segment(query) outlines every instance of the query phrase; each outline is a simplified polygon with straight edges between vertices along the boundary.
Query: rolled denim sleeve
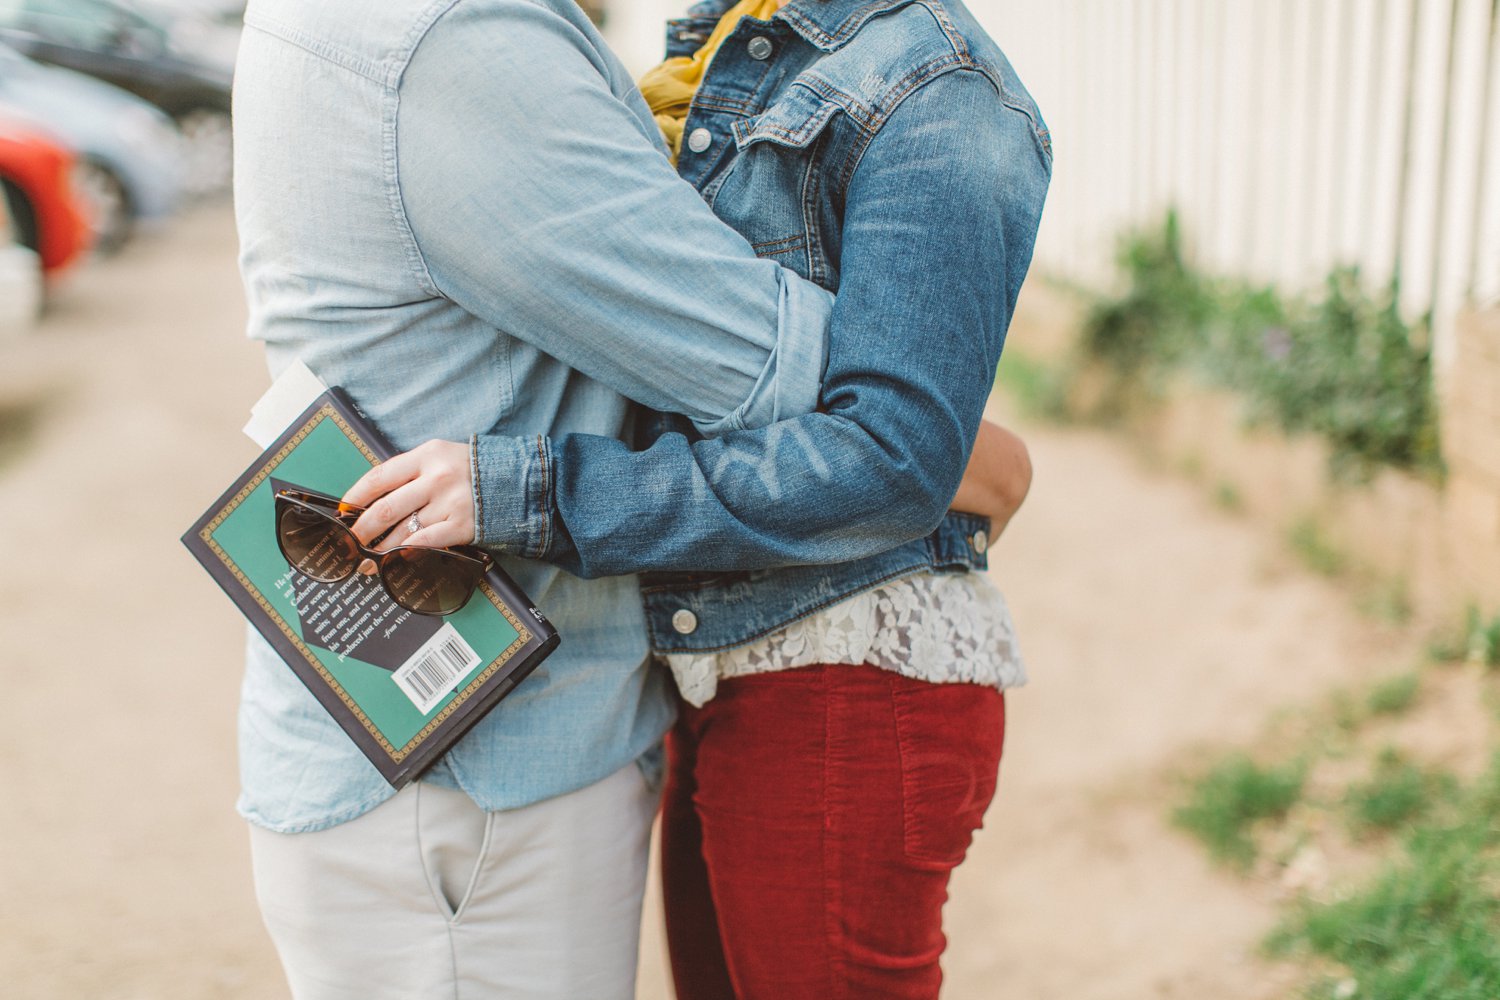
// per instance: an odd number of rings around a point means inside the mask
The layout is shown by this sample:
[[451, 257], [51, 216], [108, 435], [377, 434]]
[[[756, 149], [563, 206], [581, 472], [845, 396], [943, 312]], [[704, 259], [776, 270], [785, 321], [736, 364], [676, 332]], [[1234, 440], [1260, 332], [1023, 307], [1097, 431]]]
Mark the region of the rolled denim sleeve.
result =
[[849, 183], [843, 232], [841, 285], [833, 313], [821, 411], [759, 429], [734, 431], [700, 442], [669, 433], [639, 452], [605, 436], [567, 435], [551, 441], [549, 536], [541, 556], [583, 577], [652, 570], [730, 570], [845, 561], [873, 554], [933, 530], [957, 490], [985, 405], [1019, 288], [1029, 265], [1051, 168], [1029, 118], [1003, 103], [991, 82], [978, 72], [957, 69], [931, 80], [899, 106], [865, 153]]
[[411, 237], [413, 268], [429, 291], [649, 408], [684, 414], [708, 435], [768, 424], [815, 408], [825, 361], [832, 296], [772, 261], [758, 258], [745, 239], [715, 217], [698, 193], [672, 171], [649, 113], [617, 60], [601, 48], [575, 6], [529, 0], [472, 0], [449, 7], [427, 30], [400, 77], [394, 144], [396, 208]]
[[495, 435], [475, 435], [470, 440], [471, 480], [476, 486], [473, 492], [475, 533], [477, 541], [504, 539], [507, 551], [525, 558], [541, 558], [549, 548], [553, 511], [550, 442], [544, 435], [520, 437]]

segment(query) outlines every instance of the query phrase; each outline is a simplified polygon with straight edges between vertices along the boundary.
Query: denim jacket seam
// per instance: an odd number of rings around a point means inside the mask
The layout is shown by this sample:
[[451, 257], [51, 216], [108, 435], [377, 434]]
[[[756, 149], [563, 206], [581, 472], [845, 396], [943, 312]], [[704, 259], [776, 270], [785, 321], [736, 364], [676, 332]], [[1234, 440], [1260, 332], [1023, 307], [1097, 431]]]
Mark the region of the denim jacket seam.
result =
[[473, 514], [476, 531], [482, 531], [485, 523], [484, 515], [483, 491], [481, 487], [481, 481], [479, 461], [479, 435], [475, 434], [470, 436], [470, 467]]
[[[817, 222], [817, 210], [819, 202], [818, 165], [820, 158], [817, 154], [825, 139], [826, 132], [812, 141], [802, 182], [801, 201], [804, 229], [810, 234], [818, 231]], [[827, 261], [820, 240], [808, 239], [804, 248], [809, 278], [820, 286], [827, 288], [829, 278]]]
[[718, 111], [725, 111], [733, 113], [745, 113], [754, 107], [754, 102], [718, 94], [699, 92], [693, 100], [694, 109]]
[[358, 55], [333, 43], [286, 24], [257, 10], [246, 12], [244, 22], [246, 26], [294, 46], [327, 63], [343, 69], [377, 85], [385, 84], [386, 73], [380, 63]]
[[497, 338], [498, 345], [504, 356], [502, 361], [504, 374], [505, 404], [506, 412], [510, 412], [515, 408], [517, 398], [516, 379], [516, 368], [512, 356], [513, 338]]
[[809, 73], [796, 81], [795, 85], [804, 87], [821, 100], [835, 105], [853, 120], [865, 128], [873, 127], [877, 117], [875, 109], [859, 99], [853, 94], [818, 73]]
[[407, 265], [418, 286], [428, 295], [442, 297], [425, 256], [412, 228], [400, 184], [398, 119], [399, 109], [399, 92], [393, 91], [389, 114], [382, 128], [382, 143], [385, 166], [388, 207], [397, 230]]
[[940, 30], [953, 48], [955, 53], [966, 58], [971, 58], [967, 43], [959, 32], [949, 16], [945, 7], [939, 0], [915, 0], [916, 4], [924, 7], [938, 24]]
[[[981, 554], [976, 555], [968, 545], [971, 528], [990, 530], [990, 519], [980, 515], [949, 510], [943, 523], [959, 522], [956, 529], [963, 538], [962, 551], [944, 554], [940, 537], [944, 532], [943, 528], [925, 537], [913, 540], [899, 547], [903, 551], [910, 547], [920, 545], [923, 552], [921, 565], [933, 572], [945, 572], [948, 567], [961, 566], [966, 571], [979, 571], [987, 568], [986, 557]], [[659, 574], [648, 572], [641, 575], [639, 589], [644, 596], [681, 595], [719, 589], [729, 584], [749, 583], [756, 584], [755, 573], [748, 571], [714, 571], [688, 574], [665, 574], [671, 578], [657, 582]], [[822, 566], [823, 571], [830, 573], [852, 566], [862, 566], [891, 554], [889, 552], [848, 563], [830, 563]], [[779, 570], [759, 571], [774, 576]]]
[[425, 293], [435, 297], [447, 298], [438, 286], [424, 253], [411, 225], [400, 180], [399, 151], [400, 147], [399, 118], [402, 79], [426, 36], [441, 19], [458, 4], [459, 0], [433, 0], [414, 21], [402, 43], [402, 58], [393, 66], [385, 83], [388, 90], [382, 134], [388, 200], [412, 276]]
[[851, 182], [859, 164], [880, 131], [894, 114], [913, 94], [929, 85], [934, 81], [955, 72], [975, 72], [988, 81], [992, 86], [996, 86], [994, 78], [970, 58], [953, 54], [932, 61], [910, 73], [897, 84], [882, 102], [884, 110], [878, 128], [865, 132], [863, 141], [849, 157], [842, 179], [845, 188]]
[[[929, 558], [918, 562], [908, 563], [887, 572], [882, 576], [862, 583], [810, 606], [795, 615], [759, 629], [735, 642], [706, 647], [691, 647], [664, 649], [657, 647], [653, 637], [653, 650], [659, 654], [705, 654], [725, 651], [749, 644], [859, 594], [867, 592], [894, 580], [924, 572], [940, 572]], [[663, 587], [651, 589], [641, 588], [644, 595], [669, 594], [690, 588], [673, 588]], [[842, 563], [828, 567], [832, 570], [841, 568]]]
[[775, 254], [799, 248], [801, 244], [805, 242], [806, 234], [800, 233], [792, 236], [752, 244], [752, 248], [760, 255]]
[[[871, 136], [881, 130], [897, 108], [911, 93], [937, 78], [955, 70], [966, 69], [981, 73], [1003, 95], [1004, 91], [990, 73], [965, 52], [950, 52], [935, 57], [911, 69], [880, 95], [878, 100], [868, 103], [824, 77], [813, 75], [798, 80], [792, 85], [804, 87], [821, 100], [834, 105], [863, 131]], [[756, 125], [757, 130], [777, 134], [791, 142], [799, 139], [798, 131], [771, 123]]]
[[870, 4], [857, 11], [831, 30], [825, 28], [799, 11], [784, 7], [775, 15], [780, 18], [816, 47], [831, 52], [843, 46], [870, 20], [909, 5], [917, 0], [887, 0], [887, 2]]
[[[955, 69], [973, 69], [989, 79], [1005, 103], [1025, 113], [1035, 122], [1035, 118], [1020, 102], [1010, 95], [997, 73], [976, 59], [940, 0], [909, 0], [877, 9], [867, 9], [849, 20], [840, 30], [840, 34], [854, 34], [874, 17], [907, 6], [921, 6], [932, 17], [948, 46], [949, 51], [931, 58], [909, 71], [870, 106], [848, 91], [819, 74], [812, 73], [794, 82], [794, 86], [803, 86], [822, 99], [835, 103], [854, 121], [870, 133], [878, 131], [904, 98], [927, 82]], [[760, 127], [776, 131], [790, 139], [791, 135], [773, 125]]]
[[914, 68], [899, 80], [883, 95], [879, 105], [878, 122], [873, 131], [881, 130], [900, 106], [913, 94], [938, 79], [955, 71], [968, 70], [979, 73], [993, 84], [993, 80], [967, 55], [955, 52], [938, 56]]
[[1049, 168], [1052, 162], [1052, 148], [1050, 131], [1035, 112], [1022, 101], [1014, 97], [1001, 81], [991, 80], [996, 86], [1002, 105], [1008, 109], [1024, 116], [1030, 124], [1032, 134]]
[[551, 542], [552, 506], [551, 502], [553, 473], [548, 458], [547, 438], [543, 435], [536, 435], [535, 440], [538, 458], [538, 467], [541, 480], [537, 498], [537, 508], [536, 513], [539, 519], [538, 543], [530, 555], [531, 558], [540, 559], [545, 557], [549, 550]]
[[757, 139], [779, 140], [793, 146], [804, 147], [811, 144], [814, 137], [826, 127], [836, 113], [843, 112], [848, 115], [848, 110], [840, 101], [818, 95], [822, 104], [819, 110], [792, 128], [773, 122], [763, 121], [764, 115], [753, 120], [754, 124], [746, 128], [739, 122], [734, 128], [736, 143], [751, 142]]
[[429, 4], [414, 17], [410, 26], [398, 49], [402, 56], [392, 63], [386, 85], [397, 88], [409, 65], [426, 36], [437, 23], [458, 4], [461, 0], [429, 0]]
[[886, 3], [869, 5], [850, 17], [834, 31], [831, 37], [840, 46], [846, 44], [872, 19], [892, 13], [911, 5], [914, 0], [891, 0]]

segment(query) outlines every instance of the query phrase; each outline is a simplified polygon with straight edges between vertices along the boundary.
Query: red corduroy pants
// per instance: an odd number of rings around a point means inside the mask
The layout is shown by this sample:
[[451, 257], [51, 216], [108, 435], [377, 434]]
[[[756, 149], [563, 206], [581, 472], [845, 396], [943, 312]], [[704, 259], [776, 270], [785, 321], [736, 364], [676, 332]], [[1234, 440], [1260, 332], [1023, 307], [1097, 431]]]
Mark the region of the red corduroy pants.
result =
[[678, 1000], [912, 1000], [938, 997], [945, 940], [940, 923], [950, 872], [961, 862], [995, 790], [1005, 724], [1004, 695], [990, 687], [915, 681], [872, 666], [829, 665], [728, 679], [702, 710], [685, 705], [668, 742], [670, 764], [662, 817], [662, 870], [670, 958]]

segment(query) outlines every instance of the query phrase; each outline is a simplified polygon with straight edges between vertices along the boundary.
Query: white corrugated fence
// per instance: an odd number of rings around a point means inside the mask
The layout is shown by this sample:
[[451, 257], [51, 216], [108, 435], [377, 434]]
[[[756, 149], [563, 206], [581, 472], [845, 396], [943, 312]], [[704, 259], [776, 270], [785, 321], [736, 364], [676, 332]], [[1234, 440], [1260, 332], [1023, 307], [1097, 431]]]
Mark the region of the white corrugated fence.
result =
[[[1116, 237], [1127, 228], [1157, 224], [1174, 205], [1197, 261], [1209, 270], [1270, 282], [1292, 293], [1312, 288], [1336, 265], [1357, 264], [1372, 288], [1400, 276], [1403, 311], [1413, 320], [1432, 311], [1438, 371], [1453, 357], [1454, 318], [1465, 306], [1494, 304], [1500, 297], [1500, 0], [976, 0], [971, 7], [1008, 54], [1040, 105], [1054, 136], [1055, 175], [1038, 251], [1038, 268], [1085, 285], [1108, 286]], [[682, 7], [662, 0], [617, 0], [609, 10], [611, 36], [633, 68], [644, 68], [660, 53], [661, 21]]]

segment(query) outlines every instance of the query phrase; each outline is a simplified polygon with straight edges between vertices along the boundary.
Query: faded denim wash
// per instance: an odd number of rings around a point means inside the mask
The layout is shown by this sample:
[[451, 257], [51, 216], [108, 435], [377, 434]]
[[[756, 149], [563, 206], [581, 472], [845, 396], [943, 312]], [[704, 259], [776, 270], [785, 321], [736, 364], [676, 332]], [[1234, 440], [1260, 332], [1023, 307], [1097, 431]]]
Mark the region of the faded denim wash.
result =
[[[704, 652], [743, 644], [866, 588], [922, 570], [961, 571], [983, 565], [985, 519], [946, 513], [965, 467], [1032, 251], [1051, 171], [1050, 138], [1039, 112], [1003, 54], [958, 0], [792, 0], [767, 22], [745, 19], [722, 44], [688, 113], [679, 171], [760, 253], [837, 293], [830, 333], [830, 355], [819, 412], [765, 428], [704, 439], [690, 428], [662, 434], [644, 451], [604, 437], [577, 434], [526, 443], [480, 437], [475, 448], [484, 492], [500, 493], [524, 471], [526, 515], [484, 524], [483, 543], [549, 561], [587, 577], [660, 569], [680, 572], [643, 581], [652, 643], [661, 652]], [[685, 55], [700, 45], [729, 1], [710, 0], [668, 30], [668, 55]]]
[[[823, 364], [831, 299], [825, 291], [754, 253], [668, 166], [657, 128], [627, 73], [571, 0], [251, 0], [236, 84], [236, 206], [252, 336], [264, 342], [273, 374], [300, 358], [328, 383], [343, 385], [399, 447], [480, 433], [620, 436], [632, 430], [632, 402], [688, 415], [706, 432], [765, 423], [813, 408]], [[650, 667], [639, 589], [633, 576], [583, 581], [542, 563], [510, 559], [505, 566], [559, 627], [563, 645], [510, 698], [451, 751], [429, 779], [465, 791], [487, 810], [523, 806], [597, 781], [656, 747], [673, 714], [663, 672]], [[255, 823], [283, 832], [316, 829], [352, 818], [391, 796], [391, 789], [264, 641], [251, 633], [240, 713], [242, 813]], [[488, 522], [508, 517], [505, 496], [524, 492], [521, 479], [504, 481], [485, 510]]]

